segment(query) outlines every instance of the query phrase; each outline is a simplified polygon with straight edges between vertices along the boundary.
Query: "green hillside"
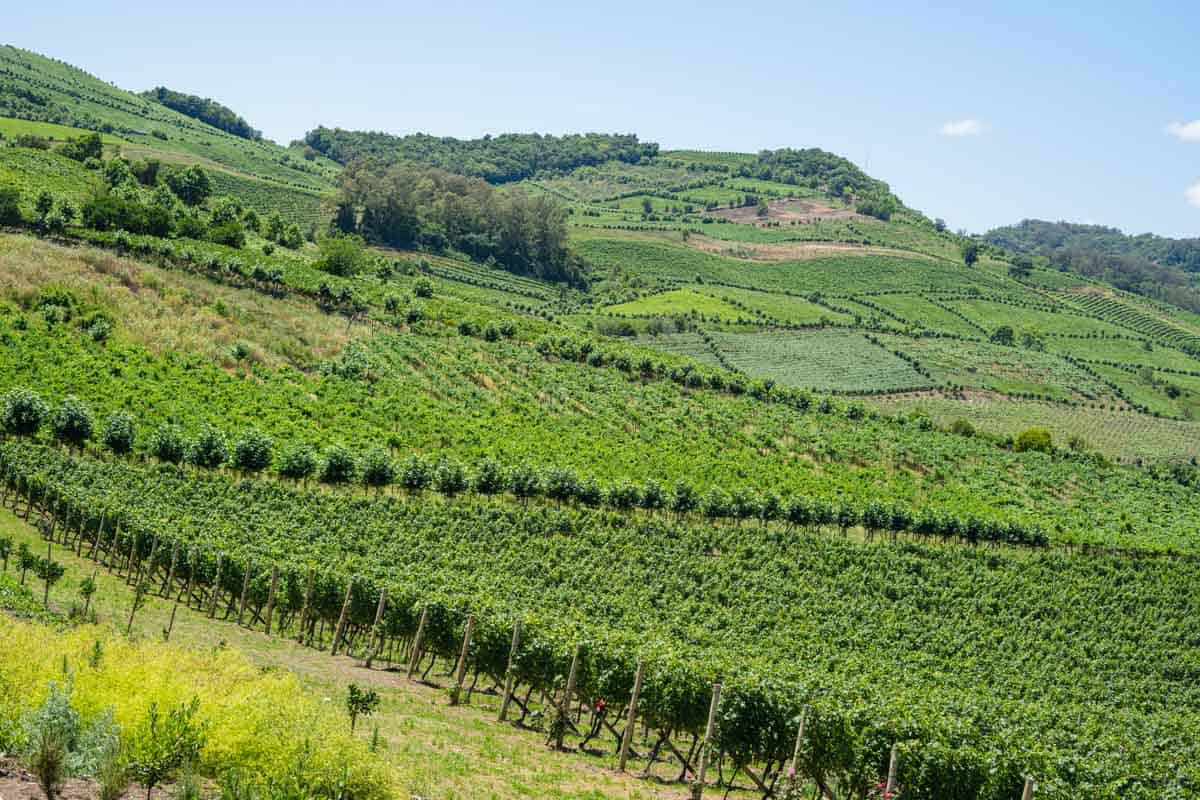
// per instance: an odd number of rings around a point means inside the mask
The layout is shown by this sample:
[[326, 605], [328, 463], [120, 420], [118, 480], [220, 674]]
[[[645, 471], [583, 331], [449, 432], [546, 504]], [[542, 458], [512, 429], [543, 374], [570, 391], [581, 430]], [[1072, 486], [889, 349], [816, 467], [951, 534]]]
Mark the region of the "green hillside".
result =
[[[364, 796], [629, 797], [682, 795], [704, 752], [712, 756], [709, 793], [761, 798], [797, 767], [797, 793], [843, 800], [867, 798], [895, 757], [903, 797], [1009, 800], [1035, 775], [1040, 799], [1200, 797], [1200, 590], [1194, 567], [1200, 552], [1200, 317], [1177, 303], [945, 230], [847, 160], [817, 148], [745, 154], [663, 150], [634, 136], [510, 134], [470, 141], [317, 129], [291, 149], [225, 131], [38, 55], [0, 49], [0, 554], [52, 598], [56, 552], [75, 582], [103, 568], [110, 618], [132, 634], [143, 595], [155, 595], [154, 628], [180, 615], [208, 648], [231, 640], [274, 666], [321, 675], [320, 692], [364, 680], [393, 708], [376, 730], [358, 728], [352, 766]], [[581, 764], [581, 788], [563, 791], [494, 775], [511, 767], [510, 735], [549, 758]], [[344, 800], [324, 759], [309, 787], [292, 720], [286, 738], [260, 746], [271, 777], [295, 770], [295, 795]], [[252, 764], [248, 740], [217, 724], [196, 769], [230, 797], [228, 763]], [[20, 710], [0, 713], [0, 752], [17, 752], [37, 691], [0, 673]], [[413, 732], [431, 714], [486, 741], [468, 757]], [[183, 97], [179, 104], [244, 133], [253, 129], [230, 110]], [[597, 780], [624, 748], [643, 781]], [[2, 575], [0, 597], [27, 614], [37, 599]], [[510, 729], [494, 723], [507, 681], [515, 686]], [[396, 674], [406, 666], [446, 694], [425, 694]], [[59, 636], [11, 626], [11, 633], [58, 648]], [[712, 683], [724, 691], [706, 742]], [[275, 689], [306, 709], [311, 701], [291, 684]]]

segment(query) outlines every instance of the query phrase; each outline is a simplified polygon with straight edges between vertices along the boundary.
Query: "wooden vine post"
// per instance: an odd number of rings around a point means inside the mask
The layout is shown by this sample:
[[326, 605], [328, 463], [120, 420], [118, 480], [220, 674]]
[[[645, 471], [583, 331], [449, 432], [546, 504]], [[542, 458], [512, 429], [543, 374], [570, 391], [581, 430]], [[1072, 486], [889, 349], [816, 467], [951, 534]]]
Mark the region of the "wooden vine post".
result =
[[354, 581], [351, 577], [347, 582], [347, 586], [343, 604], [340, 612], [331, 647], [330, 655], [336, 655], [345, 628], [351, 601]]
[[423, 637], [428, 618], [428, 607], [424, 607], [422, 611], [419, 621], [413, 644], [408, 667], [407, 678], [411, 680], [418, 665], [421, 654], [421, 649], [423, 642]]
[[305, 591], [304, 595], [302, 608], [299, 621], [299, 634], [297, 638], [297, 642], [303, 644], [305, 639], [305, 632], [314, 584], [314, 572], [310, 569], [307, 574]]
[[215, 575], [212, 592], [209, 599], [208, 618], [215, 618], [216, 608], [221, 590], [221, 584], [223, 564], [223, 554], [218, 553]]
[[243, 583], [240, 598], [237, 623], [240, 627], [243, 623], [244, 615], [248, 599], [249, 586], [253, 570], [253, 563], [248, 561], [244, 573]]
[[273, 612], [275, 603], [279, 580], [279, 569], [277, 565], [272, 567], [272, 571], [264, 620], [264, 632], [268, 637], [271, 633]]
[[508, 709], [511, 702], [514, 686], [515, 676], [514, 672], [515, 666], [515, 660], [519, 649], [521, 632], [521, 622], [519, 618], [514, 623], [513, 635], [505, 675], [504, 693], [498, 717], [499, 721], [505, 721]]
[[628, 755], [635, 727], [638, 702], [644, 676], [644, 663], [639, 659], [630, 702], [627, 712], [626, 725], [622, 736], [618, 767], [619, 771], [625, 772], [628, 759]]
[[695, 800], [700, 800], [705, 790], [709, 753], [715, 732], [717, 715], [719, 707], [722, 685], [719, 681], [713, 684], [712, 696], [707, 720], [704, 740], [700, 753], [700, 760], [696, 778], [691, 787], [691, 797]]
[[365, 668], [370, 669], [374, 661], [379, 655], [383, 648], [383, 636], [381, 632], [381, 623], [386, 609], [387, 597], [386, 587], [381, 587], [375, 616], [370, 631], [367, 647], [367, 656], [365, 660]]
[[893, 744], [890, 754], [888, 771], [886, 783], [886, 792], [889, 796], [895, 791], [898, 765], [898, 752], [897, 745]]
[[472, 614], [468, 616], [459, 659], [456, 671], [456, 678], [455, 689], [451, 697], [452, 705], [459, 704], [462, 693], [472, 637], [475, 625], [475, 616]]
[[561, 705], [561, 709], [564, 714], [568, 714], [572, 706], [576, 688], [578, 671], [581, 653], [581, 644], [576, 644], [574, 650], [573, 656], [569, 672], [564, 696]]
[[803, 744], [806, 722], [809, 711], [809, 706], [805, 705], [802, 710], [798, 731], [788, 774], [788, 787], [795, 787], [798, 781], [798, 773], [800, 752]]
[[1022, 795], [1022, 800], [1032, 800], [1036, 787], [1036, 781], [1030, 776], [1026, 776], [1024, 787]]

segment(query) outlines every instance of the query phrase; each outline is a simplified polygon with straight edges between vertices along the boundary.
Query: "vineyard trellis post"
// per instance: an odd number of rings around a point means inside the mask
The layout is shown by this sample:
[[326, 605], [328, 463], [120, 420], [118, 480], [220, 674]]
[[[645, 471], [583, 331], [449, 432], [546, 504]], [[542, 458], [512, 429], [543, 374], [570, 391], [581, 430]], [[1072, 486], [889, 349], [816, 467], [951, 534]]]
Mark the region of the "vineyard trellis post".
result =
[[456, 671], [455, 688], [451, 697], [453, 706], [459, 703], [464, 683], [470, 647], [475, 625], [475, 614], [470, 614], [467, 619], [460, 655]]
[[372, 625], [368, 642], [367, 655], [365, 662], [365, 668], [371, 669], [373, 662], [378, 656], [383, 646], [383, 637], [380, 631], [381, 622], [386, 609], [387, 599], [387, 590], [385, 586], [380, 589], [380, 593], [375, 616]]
[[307, 575], [303, 602], [299, 622], [299, 634], [297, 638], [297, 642], [303, 644], [305, 639], [306, 624], [307, 624], [315, 577], [313, 569], [309, 569]]
[[243, 623], [244, 613], [247, 605], [250, 581], [253, 571], [253, 562], [247, 561], [244, 572], [242, 588], [241, 592], [237, 619], [237, 623], [240, 627]]
[[[577, 681], [578, 671], [581, 653], [581, 645], [577, 643], [574, 648], [572, 660], [568, 675], [565, 692], [562, 703], [562, 709], [564, 714], [569, 714], [573, 705]], [[568, 720], [571, 720], [571, 716], [568, 716]]]
[[279, 579], [279, 567], [273, 564], [267, 603], [264, 618], [264, 632], [268, 637], [271, 633], [272, 623], [272, 619]]
[[353, 576], [347, 580], [346, 591], [336, 627], [331, 647], [330, 655], [336, 655], [345, 628], [352, 596], [354, 581]]
[[898, 748], [896, 744], [892, 744], [890, 753], [888, 770], [886, 782], [886, 791], [889, 796], [895, 791], [898, 766]]
[[423, 638], [428, 618], [428, 607], [424, 607], [422, 611], [414, 639], [408, 667], [407, 678], [411, 680], [418, 665], [421, 654], [421, 649], [423, 642]]
[[699, 765], [695, 779], [692, 785], [691, 796], [694, 800], [698, 800], [702, 797], [706, 782], [706, 777], [710, 747], [713, 740], [722, 689], [722, 684], [716, 681], [713, 685], [711, 702], [706, 725], [704, 740], [701, 748]]
[[221, 584], [223, 564], [223, 553], [218, 553], [214, 580], [212, 590], [210, 594], [209, 601], [208, 616], [210, 619], [215, 617], [216, 608], [221, 590]]
[[809, 706], [805, 705], [802, 710], [796, 740], [788, 774], [788, 783], [789, 787], [794, 787], [798, 780], [798, 770], [800, 753], [803, 743], [806, 723], [809, 710]]
[[514, 672], [515, 662], [520, 644], [521, 628], [521, 622], [519, 618], [514, 623], [513, 635], [505, 675], [504, 693], [498, 717], [499, 721], [505, 721], [513, 693], [515, 676]]
[[644, 676], [644, 662], [639, 659], [635, 676], [630, 703], [627, 712], [626, 725], [622, 736], [618, 764], [618, 771], [625, 771], [635, 726], [638, 702]]
[[1025, 782], [1022, 794], [1022, 800], [1032, 800], [1036, 787], [1036, 781], [1030, 776], [1026, 776]]

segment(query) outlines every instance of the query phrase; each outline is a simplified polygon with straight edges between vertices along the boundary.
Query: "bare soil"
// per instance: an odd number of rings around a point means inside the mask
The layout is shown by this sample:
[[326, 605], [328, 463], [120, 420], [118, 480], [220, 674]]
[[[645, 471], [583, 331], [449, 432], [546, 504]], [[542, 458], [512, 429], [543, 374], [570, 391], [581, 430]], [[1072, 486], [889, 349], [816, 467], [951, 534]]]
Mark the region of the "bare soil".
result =
[[884, 247], [832, 242], [813, 242], [749, 243], [722, 241], [692, 234], [687, 241], [688, 245], [701, 251], [732, 258], [756, 261], [795, 261], [832, 255], [869, 255], [892, 255], [933, 260], [930, 256], [917, 252]]
[[[43, 800], [45, 796], [35, 777], [10, 758], [0, 758], [0, 800]], [[93, 781], [81, 779], [68, 779], [63, 785], [57, 796], [60, 800], [96, 800], [99, 796], [99, 786]], [[121, 800], [142, 800], [144, 793], [139, 787], [130, 786], [121, 797]], [[154, 796], [170, 797], [169, 788], [155, 788]]]
[[759, 217], [755, 205], [729, 209], [719, 209], [707, 213], [712, 216], [724, 218], [737, 223], [748, 224], [761, 224], [765, 222], [777, 222], [804, 224], [822, 221], [866, 219], [851, 209], [836, 208], [824, 203], [810, 199], [792, 198], [768, 201], [768, 212], [766, 217]]

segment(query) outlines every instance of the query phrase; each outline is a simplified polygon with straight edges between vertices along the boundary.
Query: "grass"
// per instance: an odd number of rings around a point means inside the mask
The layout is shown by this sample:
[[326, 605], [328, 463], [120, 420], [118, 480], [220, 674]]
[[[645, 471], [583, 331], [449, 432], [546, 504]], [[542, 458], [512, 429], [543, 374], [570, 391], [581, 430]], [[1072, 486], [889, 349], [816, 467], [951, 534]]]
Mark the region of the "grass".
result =
[[1046, 335], [1122, 335], [1124, 331], [1106, 322], [1072, 313], [1067, 308], [1056, 312], [980, 299], [946, 300], [944, 304], [958, 311], [985, 330], [992, 331], [1003, 325], [1007, 325], [1018, 331], [1030, 329]]
[[[59, 143], [78, 138], [92, 132], [85, 129], [52, 123], [10, 118], [0, 116], [0, 135], [12, 139], [23, 135], [40, 137], [51, 142]], [[102, 141], [107, 145], [116, 145], [122, 140], [110, 134], [102, 134]]]
[[890, 294], [871, 298], [872, 302], [890, 311], [915, 327], [945, 332], [962, 336], [977, 337], [981, 335], [980, 329], [946, 309], [935, 301], [922, 295], [910, 294]]
[[725, 300], [738, 303], [753, 311], [762, 313], [785, 324], [848, 323], [854, 321], [850, 315], [834, 311], [827, 307], [796, 296], [722, 286], [718, 287], [699, 285], [692, 290]]
[[609, 306], [601, 310], [616, 314], [640, 316], [645, 315], [691, 315], [700, 314], [707, 318], [728, 321], [735, 321], [740, 317], [745, 318], [746, 314], [736, 307], [713, 296], [690, 289], [680, 289], [645, 296], [635, 301]]

